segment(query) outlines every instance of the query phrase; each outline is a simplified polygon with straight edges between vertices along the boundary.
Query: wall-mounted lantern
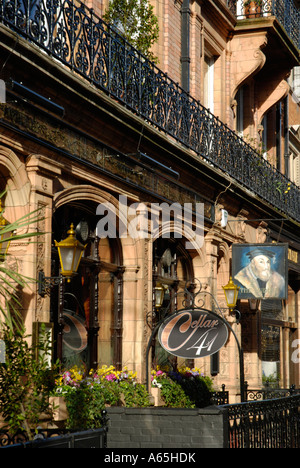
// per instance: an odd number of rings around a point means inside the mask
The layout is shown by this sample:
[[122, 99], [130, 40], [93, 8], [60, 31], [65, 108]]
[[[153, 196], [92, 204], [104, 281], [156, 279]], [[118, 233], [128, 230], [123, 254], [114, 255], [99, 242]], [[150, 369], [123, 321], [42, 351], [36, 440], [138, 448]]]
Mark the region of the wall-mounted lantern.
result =
[[156, 310], [160, 310], [164, 301], [165, 289], [161, 284], [157, 284], [154, 289], [155, 303], [155, 308]]
[[69, 282], [71, 281], [72, 277], [76, 275], [82, 256], [86, 246], [82, 244], [76, 239], [74, 227], [73, 223], [72, 223], [68, 232], [68, 237], [60, 242], [55, 241], [55, 246], [57, 247], [59, 256], [61, 272], [61, 276], [57, 277], [45, 277], [43, 270], [39, 272], [39, 276], [38, 293], [43, 297], [48, 291], [51, 286], [58, 285], [62, 277], [64, 278]]
[[232, 277], [230, 277], [230, 279], [227, 285], [222, 287], [224, 291], [226, 301], [227, 305], [231, 312], [235, 309], [237, 303], [238, 297], [238, 295], [240, 287], [235, 284], [232, 279]]

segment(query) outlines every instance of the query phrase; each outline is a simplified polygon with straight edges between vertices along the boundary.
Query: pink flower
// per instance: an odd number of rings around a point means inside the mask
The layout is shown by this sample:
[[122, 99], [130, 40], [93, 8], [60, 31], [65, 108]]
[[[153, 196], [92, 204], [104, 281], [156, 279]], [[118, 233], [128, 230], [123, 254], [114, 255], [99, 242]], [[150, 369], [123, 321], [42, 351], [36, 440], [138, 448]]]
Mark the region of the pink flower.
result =
[[105, 377], [106, 380], [111, 381], [115, 380], [115, 375], [114, 374], [110, 374], [106, 376]]

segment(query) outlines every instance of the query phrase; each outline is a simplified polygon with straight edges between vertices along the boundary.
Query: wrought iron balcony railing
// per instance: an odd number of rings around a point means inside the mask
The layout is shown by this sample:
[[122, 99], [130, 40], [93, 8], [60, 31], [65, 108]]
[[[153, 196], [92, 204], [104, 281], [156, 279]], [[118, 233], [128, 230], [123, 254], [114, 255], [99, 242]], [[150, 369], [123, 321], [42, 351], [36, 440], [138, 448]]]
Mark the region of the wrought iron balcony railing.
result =
[[0, 21], [5, 25], [41, 48], [65, 65], [78, 73], [150, 123], [196, 153], [198, 157], [227, 174], [252, 193], [300, 223], [300, 189], [275, 168], [229, 128], [181, 88], [164, 73], [142, 55], [82, 3], [72, 0], [0, 0]]
[[274, 16], [283, 27], [294, 44], [300, 49], [300, 13], [299, 9], [295, 4], [293, 0], [227, 0], [228, 7], [239, 20]]

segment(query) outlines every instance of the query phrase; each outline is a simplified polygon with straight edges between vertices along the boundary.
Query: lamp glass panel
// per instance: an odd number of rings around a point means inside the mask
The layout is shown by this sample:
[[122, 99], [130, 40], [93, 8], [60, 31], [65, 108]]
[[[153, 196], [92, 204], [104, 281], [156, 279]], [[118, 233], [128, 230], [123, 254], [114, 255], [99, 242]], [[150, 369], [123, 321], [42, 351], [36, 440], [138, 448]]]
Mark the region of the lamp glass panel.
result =
[[72, 272], [73, 263], [74, 263], [73, 259], [74, 255], [74, 249], [69, 247], [70, 248], [60, 248], [61, 258], [62, 264], [62, 268], [64, 272]]
[[164, 289], [160, 287], [156, 287], [158, 288], [155, 288], [155, 306], [157, 307], [161, 307], [163, 302], [164, 293]]
[[83, 251], [84, 250], [78, 247], [74, 249], [74, 254], [73, 271], [76, 272], [77, 272], [81, 258]]
[[235, 301], [236, 291], [234, 290], [227, 290], [225, 291], [227, 302], [230, 305], [235, 305]]

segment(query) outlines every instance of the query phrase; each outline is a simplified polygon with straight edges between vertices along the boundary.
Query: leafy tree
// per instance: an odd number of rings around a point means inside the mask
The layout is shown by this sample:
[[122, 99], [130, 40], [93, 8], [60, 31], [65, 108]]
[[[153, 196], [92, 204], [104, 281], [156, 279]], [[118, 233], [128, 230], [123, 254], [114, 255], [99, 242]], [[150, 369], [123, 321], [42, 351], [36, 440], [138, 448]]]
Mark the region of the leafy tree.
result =
[[113, 0], [109, 3], [109, 7], [104, 16], [105, 21], [112, 24], [123, 37], [150, 60], [157, 62], [158, 60], [151, 51], [151, 47], [158, 40], [159, 32], [158, 20], [153, 10], [153, 6], [149, 4], [148, 0]]
[[24, 334], [24, 330], [18, 329], [13, 332], [11, 328], [4, 325], [2, 332], [5, 345], [5, 364], [0, 364], [0, 414], [4, 420], [12, 435], [25, 431], [29, 440], [32, 438], [31, 430], [37, 428], [42, 414], [52, 421], [54, 408], [49, 405], [49, 395], [55, 383], [55, 373], [58, 372], [58, 362], [49, 370], [48, 358], [51, 348], [50, 336], [43, 327], [39, 342], [36, 346], [30, 347]]

